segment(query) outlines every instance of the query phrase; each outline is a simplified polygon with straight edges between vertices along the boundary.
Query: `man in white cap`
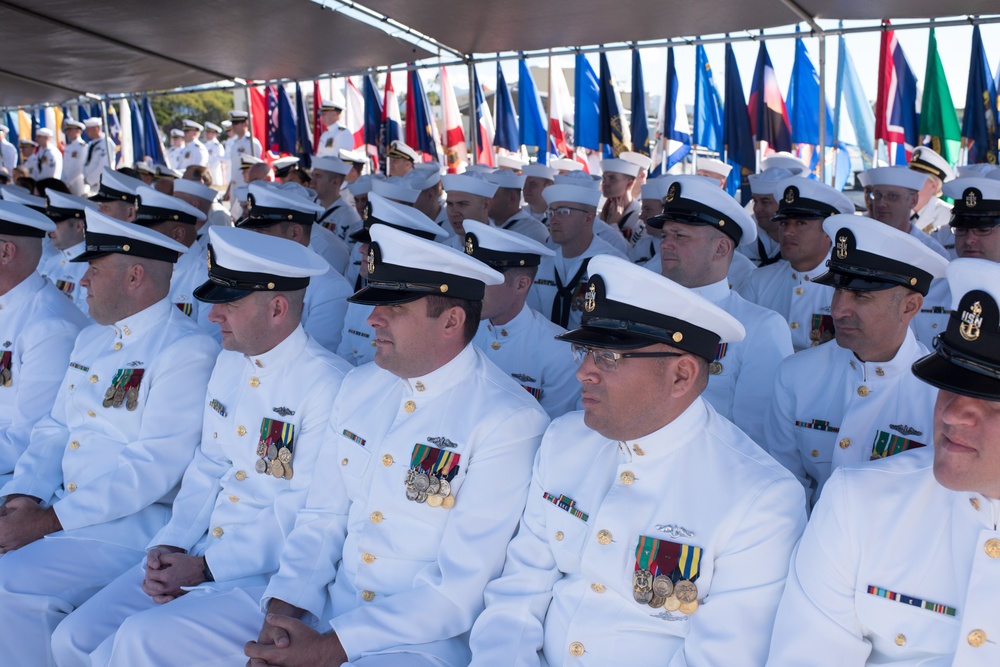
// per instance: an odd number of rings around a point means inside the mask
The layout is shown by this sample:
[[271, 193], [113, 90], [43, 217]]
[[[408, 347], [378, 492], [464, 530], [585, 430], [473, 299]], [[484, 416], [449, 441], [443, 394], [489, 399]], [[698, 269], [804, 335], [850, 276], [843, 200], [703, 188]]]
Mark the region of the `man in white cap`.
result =
[[788, 171], [790, 176], [799, 176], [805, 178], [809, 177], [809, 166], [801, 159], [790, 152], [782, 151], [773, 154], [761, 160], [761, 164], [760, 168], [762, 172], [772, 169], [783, 169]]
[[[203, 181], [196, 178], [194, 173], [174, 181], [173, 196], [193, 206], [206, 216], [206, 222], [202, 225], [196, 225], [197, 239], [202, 248], [207, 247], [207, 229], [212, 226], [232, 226], [231, 218], [228, 211], [217, 200], [219, 193]], [[205, 167], [192, 167], [187, 172], [200, 170], [204, 176], [210, 179], [210, 175]]]
[[499, 187], [481, 174], [467, 172], [462, 174], [445, 174], [442, 178], [442, 183], [447, 199], [447, 214], [454, 236], [449, 238], [449, 242], [456, 248], [464, 248], [464, 220], [469, 219], [478, 221], [484, 224], [492, 224], [489, 214], [493, 197]]
[[645, 223], [648, 219], [661, 214], [664, 206], [663, 202], [668, 184], [665, 176], [645, 182], [640, 189], [639, 200], [640, 204], [639, 219], [645, 226], [643, 238], [628, 250], [628, 258], [635, 263], [659, 272], [660, 268], [659, 251], [659, 245], [661, 237], [661, 229], [651, 227]]
[[[362, 229], [352, 234], [350, 238], [355, 244], [352, 255], [360, 258], [359, 265], [353, 276], [354, 290], [361, 290], [368, 276], [368, 251], [371, 240], [369, 230], [373, 224], [383, 224], [424, 239], [442, 242], [448, 238], [444, 229], [415, 208], [395, 202], [374, 193], [370, 197], [370, 206], [367, 210]], [[376, 352], [375, 331], [367, 321], [374, 307], [370, 305], [348, 301], [341, 343], [336, 350], [337, 354], [355, 366], [359, 366], [373, 360]]]
[[213, 184], [224, 188], [229, 181], [228, 172], [230, 164], [223, 145], [218, 138], [223, 129], [214, 123], [206, 122], [204, 126], [204, 132], [205, 138], [204, 145], [208, 155], [208, 161], [207, 166], [212, 176]]
[[496, 159], [497, 169], [502, 170], [510, 171], [517, 175], [521, 175], [523, 169], [527, 164], [517, 157], [512, 155], [498, 155]]
[[[321, 228], [314, 223], [323, 208], [302, 197], [256, 182], [249, 185], [247, 216], [237, 223], [238, 227], [252, 230], [267, 235], [288, 239], [310, 248], [314, 236]], [[340, 343], [348, 297], [352, 292], [351, 286], [342, 275], [331, 266], [327, 273], [313, 277], [306, 292], [302, 321], [306, 331], [328, 350], [335, 351]]]
[[599, 217], [604, 222], [621, 233], [630, 248], [644, 235], [644, 226], [639, 219], [640, 202], [632, 197], [632, 188], [639, 170], [637, 165], [622, 159], [616, 158], [601, 161], [602, 173], [601, 188], [605, 201]]
[[98, 203], [100, 213], [125, 222], [130, 222], [135, 219], [138, 188], [145, 186], [141, 181], [105, 167], [96, 186], [96, 193], [90, 197], [90, 201]]
[[272, 161], [271, 166], [274, 172], [275, 181], [282, 184], [287, 182], [292, 170], [300, 163], [300, 158], [296, 156], [284, 156]]
[[585, 294], [589, 284], [587, 266], [592, 257], [605, 254], [626, 258], [625, 254], [593, 234], [597, 208], [602, 193], [591, 187], [558, 183], [545, 189], [543, 194], [549, 206], [549, 229], [552, 243], [557, 246], [555, 257], [543, 257], [528, 297], [528, 305], [564, 329], [578, 326], [584, 310]]
[[[206, 281], [195, 290], [196, 298], [211, 306], [210, 319], [223, 330], [223, 350], [216, 362], [201, 409], [205, 412], [197, 451], [185, 474], [168, 523], [151, 540], [145, 557], [62, 622], [52, 640], [56, 662], [62, 666], [99, 664], [132, 665], [181, 655], [191, 663], [213, 654], [218, 619], [250, 614], [249, 627], [259, 624], [259, 599], [270, 576], [277, 570], [281, 547], [303, 503], [320, 450], [328, 442], [326, 429], [332, 404], [349, 365], [319, 345], [301, 327], [304, 292], [311, 278], [327, 271], [325, 261], [306, 247], [284, 239], [268, 239], [244, 230], [217, 227], [209, 231], [212, 266]], [[167, 630], [174, 624], [193, 623], [203, 630], [176, 634]], [[152, 647], [151, 642], [163, 642], [162, 649]]]
[[[596, 214], [593, 223], [593, 234], [616, 249], [623, 255], [629, 255], [629, 245], [618, 228], [604, 223]], [[590, 189], [595, 191], [601, 196], [602, 176], [593, 175], [581, 170], [555, 175], [555, 184], [573, 185]], [[549, 226], [550, 222], [547, 213], [543, 223]]]
[[170, 146], [167, 151], [166, 157], [167, 165], [173, 169], [184, 169], [183, 155], [185, 147], [184, 138], [185, 134], [183, 129], [178, 128], [170, 129]]
[[36, 133], [36, 138], [38, 145], [35, 155], [34, 169], [31, 176], [37, 180], [49, 178], [62, 179], [63, 173], [63, 155], [57, 148], [50, 145], [55, 133], [49, 128], [40, 128]]
[[788, 179], [794, 175], [789, 170], [779, 167], [773, 167], [748, 176], [752, 202], [747, 208], [754, 216], [758, 229], [755, 243], [746, 244], [738, 250], [744, 254], [758, 267], [775, 263], [781, 259], [779, 231], [779, 221], [773, 219], [778, 210], [778, 202], [775, 196], [775, 188], [779, 183]]
[[182, 154], [181, 161], [182, 166], [175, 166], [175, 168], [182, 171], [191, 165], [208, 166], [209, 156], [206, 146], [201, 142], [199, 137], [204, 129], [203, 125], [194, 121], [186, 118], [183, 122], [183, 126], [185, 149]]
[[549, 664], [642, 665], [655, 661], [665, 664], [730, 664], [736, 654], [741, 664], [762, 664], [791, 553], [806, 522], [801, 490], [794, 479], [732, 423], [718, 415], [701, 396], [708, 380], [708, 366], [720, 345], [741, 340], [745, 330], [734, 318], [694, 293], [650, 271], [611, 256], [593, 259], [583, 326], [559, 337], [572, 345], [578, 359], [583, 409], [554, 422], [546, 433], [536, 459], [527, 504], [516, 536], [509, 545], [503, 575], [486, 587], [486, 608], [471, 631], [472, 666]]
[[454, 666], [469, 664], [467, 634], [483, 606], [483, 589], [502, 570], [505, 548], [516, 527], [539, 440], [549, 420], [537, 402], [470, 343], [478, 327], [485, 286], [501, 283], [503, 276], [462, 252], [377, 223], [371, 229], [368, 285], [351, 299], [375, 306], [369, 320], [377, 334], [376, 362], [354, 370], [344, 380], [329, 423], [331, 438], [318, 461], [306, 506], [285, 543], [278, 573], [271, 579], [262, 601], [269, 614], [256, 642], [247, 643], [246, 654], [264, 664], [390, 664]]
[[84, 168], [87, 155], [87, 145], [81, 138], [81, 134], [85, 128], [84, 124], [71, 118], [67, 118], [62, 125], [66, 140], [65, 147], [63, 151], [63, 167], [62, 180], [67, 184], [72, 195], [83, 196], [87, 194], [87, 187], [84, 178]]
[[[326, 259], [336, 273], [345, 276], [350, 262], [352, 250], [348, 243], [331, 230], [320, 224], [316, 224], [310, 228], [309, 248]], [[316, 191], [294, 182], [280, 184], [272, 182], [262, 181], [261, 185], [304, 200], [314, 207], [317, 213], [317, 217], [322, 214], [322, 206], [316, 202]]]
[[362, 228], [361, 218], [342, 196], [342, 187], [345, 177], [351, 170], [351, 166], [334, 155], [317, 156], [312, 163], [312, 186], [317, 194], [316, 203], [325, 209], [318, 219], [318, 223], [336, 234], [342, 240], [346, 240], [353, 233]]
[[900, 166], [895, 167], [883, 167], [867, 170], [866, 175], [871, 187], [872, 215], [874, 219], [913, 236], [946, 259], [950, 259], [949, 253], [936, 241], [912, 222], [911, 217], [913, 210], [917, 207], [918, 195], [928, 177], [927, 172], [914, 170]]
[[84, 120], [85, 133], [87, 140], [86, 154], [84, 158], [83, 174], [85, 183], [93, 189], [98, 187], [101, 174], [104, 168], [110, 166], [109, 156], [113, 154], [113, 148], [109, 138], [103, 134], [103, 120], [98, 117], [92, 117]]
[[652, 159], [647, 155], [633, 151], [624, 151], [618, 155], [618, 158], [636, 165], [638, 169], [631, 191], [632, 198], [636, 200], [641, 199], [641, 187], [646, 183], [650, 168], [652, 165]]
[[0, 124], [0, 167], [6, 169], [8, 173], [11, 173], [18, 163], [18, 152], [16, 147], [8, 140], [9, 130], [8, 126]]
[[742, 296], [752, 302], [774, 310], [785, 318], [791, 333], [793, 347], [797, 352], [833, 339], [833, 323], [829, 312], [834, 288], [815, 283], [815, 279], [826, 273], [826, 261], [830, 255], [831, 241], [823, 227], [823, 219], [836, 214], [853, 214], [854, 204], [842, 193], [822, 183], [796, 177], [778, 183], [775, 189], [775, 198], [779, 199], [779, 208], [774, 218], [778, 223], [782, 260], [754, 270], [738, 288]]
[[926, 234], [932, 234], [948, 225], [951, 215], [951, 207], [940, 199], [943, 184], [953, 179], [955, 175], [947, 160], [927, 146], [919, 146], [914, 149], [908, 165], [910, 169], [926, 175], [926, 180], [918, 193], [917, 202], [912, 215], [912, 222]]
[[75, 259], [91, 263], [82, 283], [87, 290], [90, 316], [98, 323], [80, 332], [50, 413], [37, 424], [9, 482], [0, 491], [6, 499], [0, 522], [0, 617], [4, 617], [0, 635], [13, 649], [4, 656], [10, 666], [51, 664], [50, 633], [64, 616], [140, 559], [151, 537], [166, 523], [176, 488], [195, 450], [200, 427], [190, 415], [200, 413], [205, 386], [218, 351], [217, 345], [167, 300], [172, 265], [187, 248], [161, 234], [87, 210], [86, 252]]
[[737, 319], [745, 328], [746, 336], [740, 341], [720, 345], [715, 357], [709, 365], [708, 385], [703, 396], [721, 415], [731, 420], [757, 443], [764, 447], [764, 422], [778, 364], [793, 351], [788, 327], [781, 316], [769, 309], [747, 301], [730, 288], [731, 264], [737, 255], [735, 249], [742, 243], [752, 243], [756, 232], [756, 224], [738, 202], [708, 179], [696, 176], [666, 176], [662, 214], [647, 219], [647, 227], [660, 230], [659, 273], [700, 295]]
[[793, 558], [774, 629], [768, 665], [834, 665], [844, 667], [899, 665], [958, 665], [980, 667], [998, 664], [1000, 652], [995, 602], [1000, 591], [1000, 532], [997, 528], [997, 509], [1000, 498], [1000, 430], [996, 421], [1000, 404], [1000, 323], [998, 317], [1000, 266], [983, 260], [957, 259], [945, 271], [953, 292], [952, 317], [936, 351], [913, 364], [913, 374], [937, 390], [933, 416], [933, 445], [869, 465], [840, 467], [830, 478]]
[[558, 173], [556, 174], [566, 174], [575, 171], [583, 170], [583, 164], [576, 160], [568, 158], [558, 158], [551, 160], [550, 167]]
[[521, 191], [527, 176], [517, 174], [511, 169], [499, 169], [494, 172], [486, 175], [486, 179], [497, 186], [489, 212], [489, 217], [498, 228], [521, 234], [540, 243], [546, 243], [549, 239], [549, 234], [544, 224], [529, 214], [524, 212], [521, 207]]
[[438, 162], [429, 162], [418, 165], [404, 177], [404, 183], [419, 193], [412, 206], [439, 225], [448, 237], [456, 235], [449, 221], [442, 180], [441, 168]]
[[[237, 110], [227, 112], [232, 123], [231, 127], [233, 135], [226, 144], [226, 153], [230, 161], [230, 186], [238, 185], [242, 167], [242, 158], [246, 156], [258, 158], [262, 155], [262, 146], [258, 137], [251, 137], [248, 128], [248, 121], [249, 115], [247, 111]], [[230, 191], [230, 198], [235, 200], [235, 193]]]
[[42, 240], [45, 234], [54, 232], [57, 226], [45, 216], [23, 205], [0, 201], [0, 309], [3, 313], [0, 323], [0, 337], [4, 341], [0, 351], [0, 485], [10, 480], [18, 459], [27, 446], [32, 428], [46, 415], [55, 399], [77, 335], [88, 323], [86, 317], [37, 271], [42, 252]]
[[556, 170], [552, 167], [534, 162], [525, 166], [522, 170], [525, 180], [522, 189], [522, 194], [525, 204], [521, 209], [545, 224], [545, 217], [548, 207], [542, 195], [543, 190], [554, 183]]
[[368, 201], [368, 197], [372, 190], [373, 175], [363, 175], [354, 181], [346, 186], [351, 195], [354, 207], [360, 218], [363, 217]]
[[86, 299], [87, 293], [80, 283], [88, 265], [72, 261], [85, 251], [85, 210], [96, 209], [97, 205], [85, 199], [50, 189], [47, 193], [47, 203], [46, 214], [54, 224], [54, 228], [47, 233], [52, 245], [57, 251], [38, 266], [39, 272], [50, 280], [60, 292], [66, 295], [85, 316], [89, 312]]
[[698, 157], [696, 161], [696, 175], [713, 179], [718, 181], [721, 188], [725, 189], [727, 180], [732, 169], [732, 165], [715, 158]]
[[38, 143], [28, 137], [20, 137], [18, 143], [21, 154], [21, 167], [26, 173], [26, 177], [33, 178], [32, 174], [36, 171], [37, 159], [35, 155], [38, 145]]
[[401, 177], [405, 175], [414, 168], [414, 165], [422, 161], [419, 153], [401, 140], [395, 140], [388, 146], [387, 157], [388, 166], [386, 171], [389, 176]]
[[341, 149], [350, 151], [354, 149], [354, 136], [339, 122], [344, 108], [343, 95], [338, 91], [334, 91], [333, 100], [320, 102], [321, 122], [326, 126], [326, 130], [321, 134], [318, 145], [317, 156], [338, 156]]
[[489, 359], [512, 377], [536, 398], [552, 420], [575, 409], [580, 398], [580, 390], [575, 378], [576, 365], [568, 348], [554, 338], [566, 331], [526, 305], [526, 299], [542, 257], [553, 257], [554, 251], [544, 245], [522, 235], [473, 221], [466, 221], [466, 252], [504, 275], [504, 283], [486, 287], [483, 304], [482, 321], [473, 342]]
[[909, 235], [867, 218], [851, 215], [834, 215], [823, 221], [825, 232], [836, 241], [827, 273], [817, 278], [816, 283], [835, 287], [831, 310], [836, 341], [793, 356], [779, 365], [765, 428], [765, 448], [803, 483], [811, 506], [815, 504], [831, 472], [841, 465], [862, 463], [930, 445], [933, 392], [910, 373], [910, 364], [926, 354], [926, 348], [918, 342], [908, 325], [919, 311], [932, 280], [943, 275], [948, 262]]

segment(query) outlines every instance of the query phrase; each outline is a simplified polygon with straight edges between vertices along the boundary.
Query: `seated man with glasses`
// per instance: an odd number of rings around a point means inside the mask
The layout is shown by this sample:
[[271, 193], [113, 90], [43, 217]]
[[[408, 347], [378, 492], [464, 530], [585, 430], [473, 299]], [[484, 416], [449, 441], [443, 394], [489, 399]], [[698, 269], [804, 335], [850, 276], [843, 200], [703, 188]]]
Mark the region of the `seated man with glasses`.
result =
[[912, 222], [914, 211], [918, 206], [919, 194], [929, 174], [902, 166], [874, 168], [865, 172], [871, 188], [870, 200], [872, 217], [881, 222], [913, 236], [945, 258], [950, 259], [948, 252], [936, 241]]
[[583, 410], [555, 420], [545, 434], [535, 462], [527, 503], [518, 532], [508, 547], [504, 573], [485, 589], [486, 608], [471, 631], [472, 665], [569, 665], [578, 657], [593, 665], [699, 664], [762, 664], [792, 549], [806, 523], [803, 490], [788, 473], [702, 398], [719, 344], [740, 341], [746, 333], [738, 321], [702, 297], [668, 279], [621, 259], [603, 256], [591, 259], [581, 327], [558, 337], [572, 344], [579, 362]]

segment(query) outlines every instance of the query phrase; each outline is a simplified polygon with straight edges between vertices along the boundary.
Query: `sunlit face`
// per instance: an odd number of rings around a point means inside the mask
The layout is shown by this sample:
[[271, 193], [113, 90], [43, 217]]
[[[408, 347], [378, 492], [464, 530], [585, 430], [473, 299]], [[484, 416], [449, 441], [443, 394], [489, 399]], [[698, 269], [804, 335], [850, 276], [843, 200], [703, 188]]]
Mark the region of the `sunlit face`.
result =
[[832, 298], [831, 311], [837, 344], [852, 351], [863, 361], [884, 360], [886, 356], [893, 354], [905, 335], [908, 320], [903, 319], [901, 296], [910, 291], [903, 287], [896, 287], [885, 290], [869, 291], [855, 291], [836, 288]]
[[703, 278], [707, 272], [721, 236], [720, 232], [703, 225], [689, 225], [676, 222], [665, 222], [660, 246], [661, 274], [681, 285], [692, 288], [702, 286], [704, 282]]
[[780, 221], [778, 235], [782, 258], [786, 259], [796, 270], [808, 271], [817, 267], [824, 258], [828, 255], [831, 243], [829, 238], [823, 230], [822, 219], [785, 219]]
[[995, 226], [986, 228], [974, 229], [955, 229], [955, 250], [958, 257], [963, 258], [975, 258], [984, 259], [995, 262], [1000, 262], [1000, 227]]
[[[557, 202], [550, 205], [549, 227], [550, 235], [553, 243], [561, 245], [578, 238], [588, 230], [593, 228], [593, 218], [592, 211], [583, 208], [577, 203], [569, 203]], [[559, 213], [565, 210], [565, 214]]]
[[476, 220], [488, 225], [488, 209], [492, 201], [484, 197], [454, 190], [447, 193], [447, 214], [449, 222], [457, 235], [464, 236], [465, 231], [463, 224], [465, 219]]
[[522, 191], [522, 195], [526, 203], [528, 203], [532, 209], [537, 211], [545, 208], [546, 206], [542, 193], [545, 188], [553, 184], [553, 181], [536, 176], [527, 176]]
[[436, 319], [427, 314], [427, 300], [422, 298], [404, 304], [376, 306], [366, 321], [375, 331], [376, 351], [374, 361], [380, 367], [402, 378], [419, 377], [429, 371], [424, 360], [427, 350], [436, 348], [440, 343], [447, 313], [447, 309]]
[[124, 287], [129, 264], [124, 256], [113, 253], [91, 260], [87, 269], [80, 281], [80, 285], [87, 289], [87, 303], [90, 317], [99, 324], [108, 325], [118, 321], [127, 314], [122, 305], [120, 297]]
[[753, 211], [754, 216], [757, 223], [760, 228], [769, 234], [773, 234], [777, 232], [778, 224], [770, 219], [777, 213], [779, 205], [772, 194], [753, 194], [752, 198], [754, 202]]
[[875, 219], [902, 231], [908, 231], [910, 227], [910, 216], [917, 203], [917, 192], [911, 189], [887, 185], [877, 185], [872, 187], [872, 192], [870, 196], [872, 200], [872, 214]]
[[265, 321], [269, 305], [273, 297], [262, 292], [256, 292], [232, 302], [213, 304], [208, 315], [208, 320], [218, 325], [222, 336], [222, 347], [227, 350], [239, 352], [250, 355], [260, 354], [267, 351], [269, 346], [264, 340], [261, 322]]
[[47, 233], [54, 247], [60, 250], [64, 250], [74, 246], [84, 240], [84, 223], [82, 219], [76, 218], [72, 218], [64, 221], [56, 222], [56, 230]]
[[934, 475], [938, 482], [947, 488], [957, 491], [977, 492], [991, 498], [1000, 498], [1000, 402], [983, 400], [939, 390], [934, 412]]
[[624, 197], [629, 191], [634, 181], [634, 178], [621, 173], [611, 172], [605, 172], [602, 176], [601, 186], [603, 195], [608, 198], [617, 198]]

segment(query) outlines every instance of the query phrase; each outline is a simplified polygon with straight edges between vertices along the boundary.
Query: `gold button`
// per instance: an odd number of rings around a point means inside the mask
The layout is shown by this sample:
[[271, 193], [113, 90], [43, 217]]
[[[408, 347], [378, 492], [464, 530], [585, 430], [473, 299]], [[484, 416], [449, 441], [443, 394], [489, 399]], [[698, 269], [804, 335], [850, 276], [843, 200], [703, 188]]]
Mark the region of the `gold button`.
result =
[[986, 641], [987, 635], [982, 629], [976, 629], [969, 633], [968, 640], [969, 645], [973, 647], [981, 647]]
[[810, 277], [808, 275], [804, 275], [803, 278], [803, 280], [807, 282], [810, 281]]
[[374, 591], [368, 590], [363, 590], [361, 596], [364, 601], [370, 602], [374, 599], [375, 595]]
[[370, 565], [370, 564], [374, 563], [375, 559], [374, 555], [370, 553], [363, 553], [362, 558], [363, 562]]
[[77, 441], [72, 441], [69, 446], [71, 450], [76, 450], [80, 447], [80, 443]]
[[980, 509], [980, 503], [978, 499], [979, 498], [971, 497], [969, 498], [970, 504], [975, 510], [979, 511]]
[[602, 584], [598, 583], [594, 582], [596, 583], [592, 583], [591, 588], [595, 593], [605, 593], [606, 587]]
[[882, 378], [885, 374], [884, 368], [880, 367], [876, 367], [876, 375]]
[[932, 329], [934, 329], [938, 328], [938, 324], [937, 323], [933, 323], [935, 324], [932, 324]]
[[389, 454], [385, 454], [382, 458], [382, 464], [387, 467], [391, 466], [393, 463], [393, 457]]
[[408, 413], [414, 412], [416, 408], [416, 404], [411, 400], [404, 403], [404, 410]]
[[96, 413], [94, 411], [90, 410], [89, 409], [88, 414], [89, 416], [93, 418], [96, 417]]
[[840, 440], [838, 444], [839, 444], [840, 448], [845, 449], [849, 448], [851, 444], [851, 442], [849, 438], [844, 438]]
[[240, 481], [244, 481], [245, 480], [247, 476], [245, 471], [241, 470], [240, 470], [236, 472], [235, 476], [236, 480]]
[[814, 449], [811, 452], [811, 456], [815, 458], [816, 456], [817, 458], [819, 454], [818, 450]]
[[96, 384], [99, 380], [98, 376], [96, 374], [91, 376], [90, 376], [89, 380], [91, 384]]
[[558, 531], [555, 533], [555, 537], [556, 541], [562, 541], [564, 538], [564, 534], [562, 531]]
[[246, 434], [247, 430], [244, 426], [241, 425], [237, 427], [236, 431], [237, 435], [242, 437]]
[[70, 492], [74, 492], [77, 488], [76, 484], [72, 482], [71, 482], [66, 485], [66, 489]]
[[804, 293], [804, 289], [802, 287], [799, 287], [795, 288], [795, 294], [797, 295], [801, 295]]
[[234, 503], [238, 502], [240, 498], [234, 495], [229, 495], [229, 500]]
[[212, 533], [213, 537], [217, 538], [221, 538], [223, 536], [224, 532], [222, 528], [220, 527], [217, 527], [213, 528]]
[[70, 385], [69, 385], [68, 389], [72, 391], [75, 387], [76, 386], [72, 384]]
[[620, 480], [623, 485], [633, 485], [635, 478], [634, 473], [630, 471], [623, 471], [620, 476]]
[[348, 465], [348, 458], [345, 458], [341, 460], [341, 465], [344, 466]]
[[255, 376], [252, 376], [249, 380], [249, 386], [253, 388], [257, 388], [260, 384], [260, 380]]
[[495, 341], [491, 344], [492, 349], [494, 350], [498, 350], [501, 348], [501, 344], [499, 342]]
[[585, 651], [584, 645], [580, 642], [572, 642], [569, 647], [569, 653], [575, 657], [579, 657], [583, 655]]
[[906, 639], [905, 635], [901, 634], [897, 634], [894, 641], [897, 646], [904, 646], [906, 643]]
[[217, 432], [213, 432], [213, 438], [216, 439], [218, 438], [218, 434]]
[[791, 322], [790, 325], [789, 325], [792, 330], [796, 330], [799, 326], [800, 325], [796, 322]]
[[383, 514], [379, 511], [371, 512], [370, 519], [373, 524], [380, 524], [383, 519]]
[[987, 541], [985, 545], [985, 550], [987, 554], [990, 558], [995, 559], [1000, 558], [1000, 539], [993, 538]]
[[601, 529], [597, 534], [597, 541], [602, 545], [609, 545], [612, 541], [612, 536], [611, 532], [605, 529]]
[[122, 343], [120, 342], [116, 342], [113, 349], [117, 351], [122, 349]]
[[371, 341], [370, 345], [373, 347], [376, 347], [377, 344], [376, 341]]
[[869, 393], [870, 391], [866, 386], [862, 385], [857, 390], [858, 395], [862, 397], [866, 397]]

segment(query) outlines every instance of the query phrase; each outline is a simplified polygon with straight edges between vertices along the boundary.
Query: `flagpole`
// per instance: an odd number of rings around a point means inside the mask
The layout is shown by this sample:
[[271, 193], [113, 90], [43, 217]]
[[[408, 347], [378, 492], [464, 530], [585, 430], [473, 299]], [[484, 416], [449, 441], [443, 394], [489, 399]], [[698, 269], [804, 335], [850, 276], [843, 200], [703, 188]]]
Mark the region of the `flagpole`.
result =
[[[101, 98], [101, 106], [102, 120], [106, 133], [104, 138], [106, 143], [110, 137], [110, 132], [111, 130], [108, 119], [107, 106], [107, 95]], [[112, 170], [115, 170], [115, 165], [114, 156], [111, 150], [107, 151], [108, 165]]]
[[552, 49], [550, 48], [548, 54], [548, 75], [549, 75], [547, 100], [548, 102], [546, 125], [545, 152], [546, 159], [545, 164], [548, 164], [549, 151], [551, 140], [551, 132], [553, 88], [552, 84], [553, 80], [552, 65]]
[[[470, 165], [478, 164], [479, 153], [478, 146], [478, 105], [477, 101], [478, 89], [476, 85], [475, 61], [470, 57], [468, 61], [469, 95], [469, 126], [470, 148], [469, 152], [471, 156]], [[485, 95], [483, 102], [485, 105]]]
[[[251, 91], [249, 82], [245, 89], [246, 91], [247, 110], [248, 116], [247, 121], [247, 125], [250, 147], [250, 155], [255, 158], [253, 143], [254, 139], [253, 132], [253, 115]], [[262, 144], [262, 158], [263, 156], [263, 142]]]
[[819, 181], [826, 184], [826, 101], [825, 96], [826, 74], [825, 70], [826, 64], [826, 41], [824, 32], [820, 32], [818, 36], [819, 42], [819, 98], [819, 148], [820, 152], [819, 169]]

